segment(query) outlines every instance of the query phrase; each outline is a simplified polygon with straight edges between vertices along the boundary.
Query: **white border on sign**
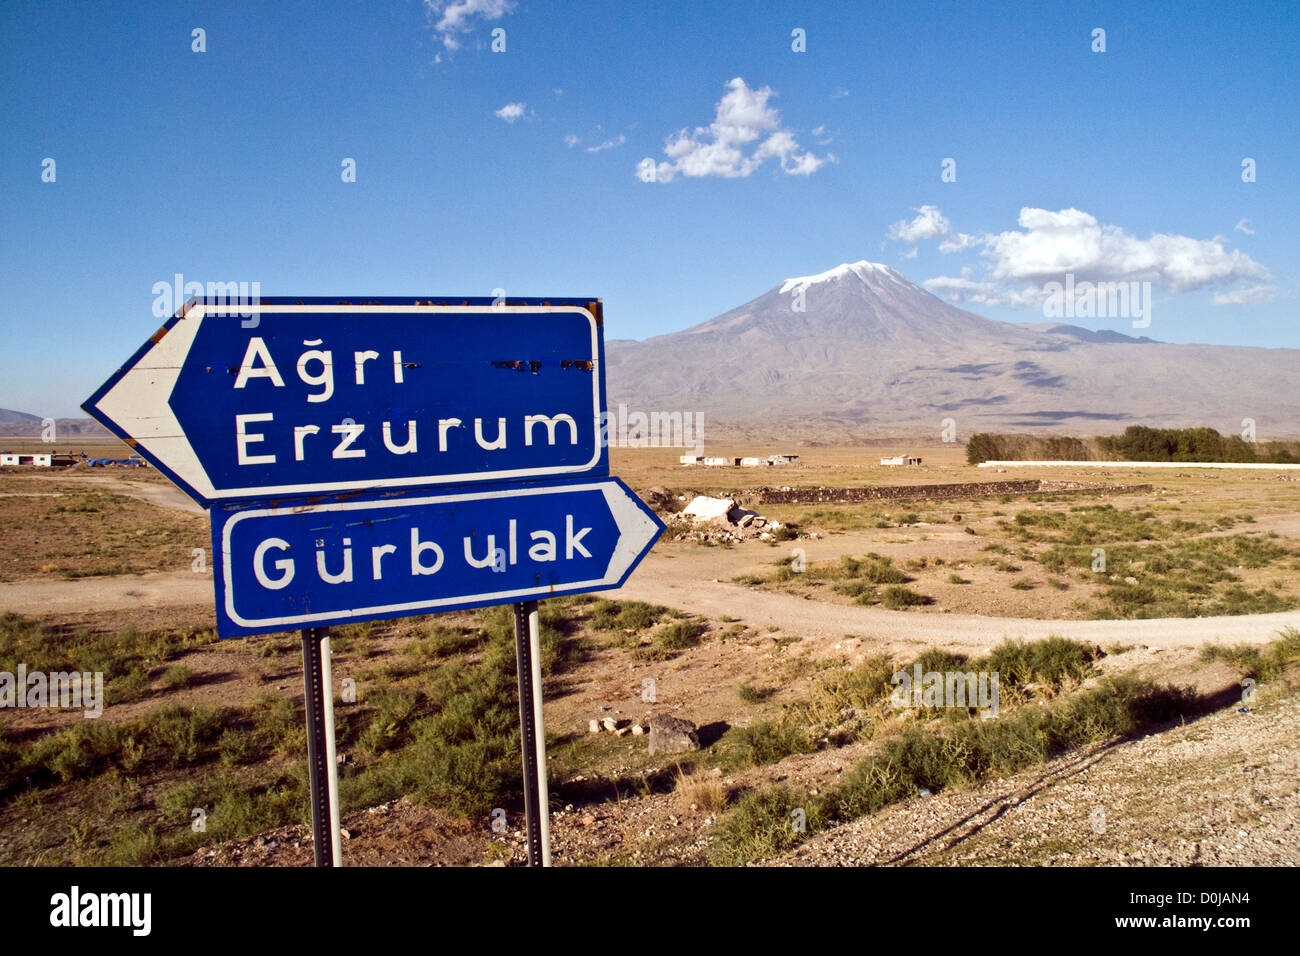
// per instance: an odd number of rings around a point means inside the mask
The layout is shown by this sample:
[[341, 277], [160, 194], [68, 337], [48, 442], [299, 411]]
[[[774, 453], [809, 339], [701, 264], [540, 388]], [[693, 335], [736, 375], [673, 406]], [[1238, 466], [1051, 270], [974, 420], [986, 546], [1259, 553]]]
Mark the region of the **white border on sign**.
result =
[[[593, 455], [587, 462], [575, 465], [411, 477], [244, 487], [215, 487], [193, 451], [190, 440], [182, 432], [166, 401], [201, 322], [210, 309], [199, 303], [180, 319], [96, 405], [208, 502], [223, 498], [262, 497], [474, 482], [487, 482], [582, 473], [600, 461], [600, 377], [603, 371], [598, 346], [598, 330], [595, 316], [583, 306], [522, 306], [384, 305], [362, 306], [338, 305], [256, 305], [259, 314], [288, 313], [342, 313], [433, 314], [494, 312], [524, 314], [580, 313], [588, 319], [591, 334]], [[221, 318], [230, 313], [232, 306], [212, 310]], [[160, 395], [164, 413], [159, 414]]]
[[[242, 627], [297, 626], [347, 613], [359, 617], [374, 614], [437, 608], [458, 604], [491, 600], [507, 601], [552, 593], [553, 586], [547, 585], [508, 591], [491, 591], [478, 594], [281, 617], [249, 620], [239, 615], [234, 608], [231, 537], [232, 528], [244, 518], [383, 508], [410, 507], [416, 505], [555, 494], [592, 490], [602, 491], [619, 534], [618, 543], [602, 578], [556, 585], [564, 590], [599, 587], [617, 580], [630, 564], [629, 549], [638, 554], [646, 541], [633, 542], [626, 540], [629, 532], [636, 532], [637, 523], [626, 521], [625, 511], [632, 511], [640, 515], [637, 503], [630, 500], [629, 493], [614, 479], [606, 478], [591, 482], [550, 488], [504, 489], [488, 492], [456, 494], [384, 501], [357, 501], [295, 507], [281, 507], [254, 509], [238, 513], [224, 525], [221, 543], [226, 613], [230, 620]], [[654, 531], [654, 523], [645, 518], [644, 524]]]

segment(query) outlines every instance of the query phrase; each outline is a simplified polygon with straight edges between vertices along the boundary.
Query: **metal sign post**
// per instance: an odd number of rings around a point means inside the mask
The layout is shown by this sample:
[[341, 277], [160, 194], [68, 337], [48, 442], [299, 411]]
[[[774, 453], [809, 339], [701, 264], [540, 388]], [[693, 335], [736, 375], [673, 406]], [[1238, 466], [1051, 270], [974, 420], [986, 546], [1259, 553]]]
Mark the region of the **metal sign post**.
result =
[[538, 601], [528, 601], [514, 604], [514, 629], [516, 646], [523, 763], [528, 863], [530, 867], [551, 865], [549, 829], [549, 798], [547, 782], [545, 739], [542, 708], [543, 694], [541, 678]]
[[303, 649], [305, 704], [308, 745], [308, 757], [315, 866], [342, 866], [338, 786], [333, 710], [333, 695], [328, 628], [303, 628], [301, 635]]

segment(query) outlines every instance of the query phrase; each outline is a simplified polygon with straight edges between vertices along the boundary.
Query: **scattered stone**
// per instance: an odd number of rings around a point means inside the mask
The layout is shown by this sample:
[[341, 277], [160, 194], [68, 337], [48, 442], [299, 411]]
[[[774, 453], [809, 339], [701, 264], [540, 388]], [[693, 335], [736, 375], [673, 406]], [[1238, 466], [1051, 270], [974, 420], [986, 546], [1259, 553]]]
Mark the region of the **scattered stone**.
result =
[[592, 734], [599, 734], [602, 730], [601, 721], [598, 719], [591, 719], [588, 723], [588, 732]]
[[618, 728], [618, 721], [613, 718], [607, 717], [602, 719], [601, 724], [605, 730], [612, 733], [616, 733]]
[[633, 724], [631, 728], [631, 732], [633, 735], [640, 736], [646, 734], [646, 729], [640, 724]]
[[967, 526], [963, 529], [966, 534], [975, 535], [976, 533], [973, 528]]

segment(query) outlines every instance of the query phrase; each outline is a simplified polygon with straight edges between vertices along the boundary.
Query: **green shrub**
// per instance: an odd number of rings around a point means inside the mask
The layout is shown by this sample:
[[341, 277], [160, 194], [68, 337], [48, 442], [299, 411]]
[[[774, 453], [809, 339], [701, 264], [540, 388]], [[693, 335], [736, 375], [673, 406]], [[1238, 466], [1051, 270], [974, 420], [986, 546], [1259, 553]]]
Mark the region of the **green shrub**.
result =
[[777, 721], [761, 721], [750, 726], [733, 728], [727, 732], [724, 738], [725, 764], [736, 769], [752, 766], [761, 766], [777, 762], [793, 754], [811, 752], [817, 748], [807, 729], [792, 720]]
[[1217, 644], [1203, 646], [1199, 657], [1204, 661], [1223, 661], [1238, 670], [1242, 677], [1249, 677], [1261, 682], [1274, 680], [1280, 676], [1286, 668], [1300, 661], [1300, 631], [1293, 627], [1287, 627], [1280, 632], [1277, 640], [1263, 646], [1240, 644], [1230, 646]]
[[900, 586], [893, 586], [885, 589], [881, 596], [881, 603], [887, 608], [894, 610], [902, 610], [916, 606], [932, 604], [934, 599], [918, 593], [906, 587]]
[[653, 640], [658, 647], [672, 651], [687, 649], [698, 645], [704, 630], [704, 626], [698, 622], [690, 621], [678, 621], [665, 626], [655, 633]]
[[174, 665], [166, 670], [160, 678], [164, 686], [174, 689], [188, 688], [194, 681], [196, 675], [192, 669], [184, 665]]
[[203, 705], [188, 707], [176, 704], [168, 704], [145, 715], [143, 719], [145, 735], [150, 744], [170, 756], [172, 763], [177, 766], [196, 762], [204, 747], [214, 742], [222, 729], [224, 718], [222, 713]]
[[710, 863], [716, 866], [740, 866], [750, 861], [768, 858], [796, 846], [809, 834], [825, 827], [823, 802], [820, 798], [807, 794], [799, 795], [785, 786], [746, 794], [726, 816], [710, 851]]

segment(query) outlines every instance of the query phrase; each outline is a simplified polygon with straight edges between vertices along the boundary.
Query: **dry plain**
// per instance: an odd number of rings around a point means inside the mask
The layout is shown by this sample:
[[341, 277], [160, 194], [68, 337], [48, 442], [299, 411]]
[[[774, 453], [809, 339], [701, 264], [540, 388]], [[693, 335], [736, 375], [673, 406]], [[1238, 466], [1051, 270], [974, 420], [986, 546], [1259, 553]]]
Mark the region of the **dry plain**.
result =
[[[709, 446], [710, 455], [799, 453], [799, 465], [755, 469], [681, 468], [677, 449], [613, 449], [611, 470], [667, 515], [698, 493], [727, 495], [783, 526], [767, 540], [718, 541], [670, 518], [669, 531], [620, 592], [545, 602], [548, 729], [556, 860], [576, 864], [830, 863], [1299, 862], [1295, 677], [1300, 606], [1300, 481], [1294, 473], [1111, 469], [1050, 476], [1136, 490], [808, 504], [759, 505], [756, 488], [851, 487], [1044, 478], [967, 466], [962, 445], [912, 442], [891, 447]], [[206, 517], [152, 470], [0, 470], [0, 667], [104, 669], [110, 702], [97, 722], [55, 709], [0, 711], [0, 863], [309, 864], [297, 635], [215, 641]], [[521, 861], [509, 635], [502, 613], [486, 610], [336, 628], [334, 678], [356, 680], [358, 702], [337, 704], [348, 861], [386, 865]], [[1052, 639], [1060, 657], [1004, 679], [1003, 723], [1083, 708], [1120, 678], [1131, 695], [1178, 687], [1182, 696], [1044, 750], [1035, 761], [1004, 757], [962, 765], [933, 787], [898, 780], [862, 813], [852, 779], [930, 733], [947, 746], [967, 732], [966, 714], [894, 710], [881, 698], [880, 675], [915, 660], [963, 669]], [[643, 736], [587, 733], [593, 717], [636, 723], [666, 712], [700, 727], [701, 751], [651, 757]], [[924, 457], [920, 468], [880, 467], [879, 456], [904, 449]], [[1186, 805], [1148, 799], [1172, 773]], [[802, 831], [782, 823], [793, 808], [813, 821]], [[1243, 708], [1241, 680], [1251, 677], [1258, 695]], [[510, 824], [503, 834], [489, 824], [499, 806]], [[193, 809], [204, 810], [206, 829], [193, 829]]]

